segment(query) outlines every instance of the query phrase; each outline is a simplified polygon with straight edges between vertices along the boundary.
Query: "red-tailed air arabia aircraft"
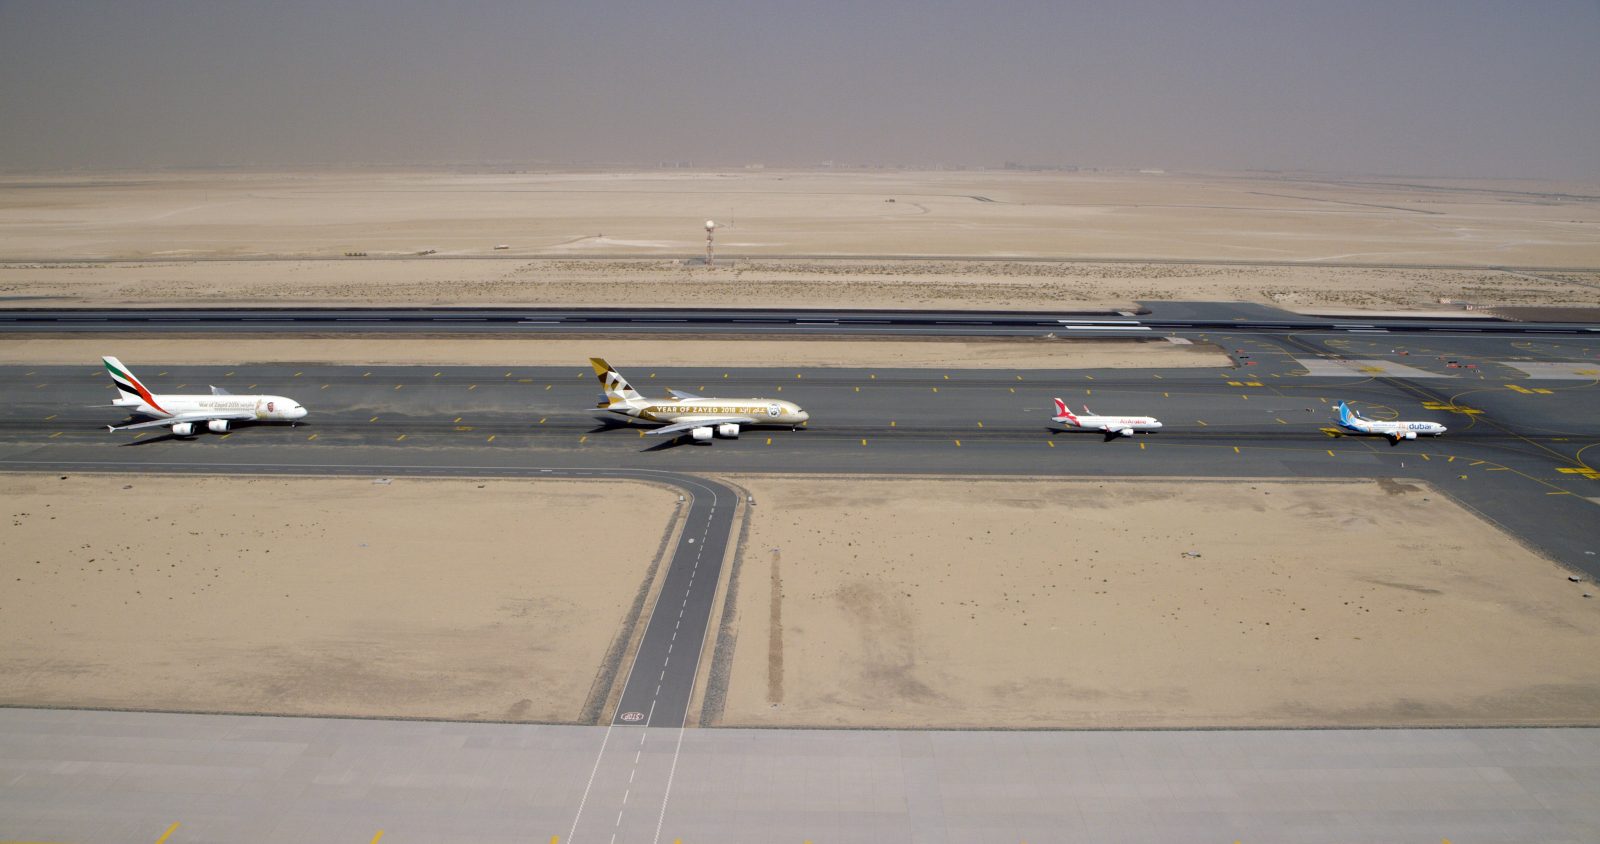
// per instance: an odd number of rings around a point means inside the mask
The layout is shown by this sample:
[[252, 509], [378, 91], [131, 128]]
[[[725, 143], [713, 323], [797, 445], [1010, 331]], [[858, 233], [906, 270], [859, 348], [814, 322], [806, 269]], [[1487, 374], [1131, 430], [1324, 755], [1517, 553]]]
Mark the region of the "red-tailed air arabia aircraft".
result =
[[1105, 416], [1093, 415], [1085, 404], [1083, 415], [1074, 414], [1061, 398], [1054, 398], [1057, 413], [1052, 420], [1074, 429], [1103, 432], [1107, 437], [1122, 436], [1129, 436], [1136, 432], [1153, 432], [1162, 429], [1162, 424], [1156, 418], [1145, 416]]

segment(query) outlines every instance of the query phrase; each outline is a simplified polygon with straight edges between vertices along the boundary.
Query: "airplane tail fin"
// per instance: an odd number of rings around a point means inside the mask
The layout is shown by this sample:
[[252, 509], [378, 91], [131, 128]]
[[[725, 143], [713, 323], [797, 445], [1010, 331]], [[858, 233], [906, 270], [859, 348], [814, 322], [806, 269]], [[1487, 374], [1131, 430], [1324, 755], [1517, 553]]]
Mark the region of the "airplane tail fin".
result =
[[1076, 422], [1076, 417], [1061, 398], [1058, 397], [1053, 399], [1057, 412], [1056, 416], [1065, 418]]
[[118, 358], [111, 356], [103, 356], [102, 360], [107, 373], [117, 388], [123, 404], [145, 404], [158, 410], [162, 410], [151, 393]]
[[1341, 423], [1349, 424], [1352, 420], [1353, 412], [1348, 406], [1345, 401], [1341, 400], [1336, 407], [1338, 418]]
[[604, 389], [607, 400], [612, 403], [637, 399], [642, 399], [642, 395], [632, 388], [624, 377], [610, 366], [604, 359], [596, 358], [590, 358], [590, 362]]

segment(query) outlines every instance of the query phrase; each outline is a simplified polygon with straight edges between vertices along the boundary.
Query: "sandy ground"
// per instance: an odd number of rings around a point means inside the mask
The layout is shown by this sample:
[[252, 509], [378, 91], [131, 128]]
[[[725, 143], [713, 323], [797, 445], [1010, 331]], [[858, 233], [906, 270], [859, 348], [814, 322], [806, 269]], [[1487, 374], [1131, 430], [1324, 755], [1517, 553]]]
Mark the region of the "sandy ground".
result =
[[1420, 482], [1096, 481], [809, 479], [744, 476], [737, 479], [758, 501], [738, 576], [737, 639], [722, 725], [893, 727], [1087, 727], [1310, 726], [1600, 723], [1600, 662], [1593, 658], [1600, 612], [1560, 570]]
[[408, 336], [400, 338], [180, 339], [120, 338], [101, 335], [91, 338], [0, 339], [0, 364], [90, 364], [113, 348], [118, 358], [149, 364], [203, 361], [222, 364], [285, 362], [391, 365], [432, 364], [451, 365], [586, 366], [588, 357], [602, 357], [620, 369], [674, 366], [777, 366], [893, 368], [1164, 368], [1233, 365], [1221, 348], [1207, 344], [1176, 345], [1165, 341], [1042, 340], [1038, 339], [969, 341], [831, 340], [764, 340], [558, 339], [515, 340], [486, 338], [420, 339]]
[[[0, 187], [0, 304], [312, 303], [823, 306], [993, 308], [1124, 306], [1138, 299], [1235, 299], [1295, 306], [1421, 307], [1445, 298], [1487, 304], [1600, 304], [1600, 186], [1492, 181], [1461, 182], [1264, 176], [1099, 173], [663, 172], [625, 173], [123, 174], [19, 178]], [[718, 219], [719, 267], [699, 267], [706, 218]], [[1302, 262], [1439, 265], [1447, 269], [1294, 266]], [[1171, 264], [1190, 261], [1280, 262], [1277, 266]], [[1092, 263], [1105, 258], [1149, 260], [1154, 263]], [[91, 258], [90, 264], [28, 263]], [[1538, 267], [1514, 272], [1479, 267]]]
[[[527, 721], [571, 721], [578, 717], [676, 510], [676, 495], [662, 488], [627, 482], [496, 481], [332, 479], [1, 475], [0, 580], [0, 704]], [[579, 528], [626, 499], [628, 518], [604, 520], [607, 554], [594, 554], [593, 532]]]

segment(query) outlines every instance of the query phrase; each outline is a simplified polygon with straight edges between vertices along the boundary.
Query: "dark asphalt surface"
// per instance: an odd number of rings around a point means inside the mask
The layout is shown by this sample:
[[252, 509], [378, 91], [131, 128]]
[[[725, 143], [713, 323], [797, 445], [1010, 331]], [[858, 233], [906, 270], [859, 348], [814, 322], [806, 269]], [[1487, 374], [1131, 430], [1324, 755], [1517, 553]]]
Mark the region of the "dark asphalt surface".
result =
[[1477, 318], [1344, 318], [1308, 317], [1248, 303], [1151, 302], [1128, 314], [1104, 311], [995, 312], [881, 311], [801, 309], [706, 310], [702, 309], [491, 308], [309, 308], [68, 310], [0, 309], [0, 333], [248, 333], [263, 334], [340, 332], [387, 333], [492, 333], [524, 336], [603, 333], [841, 335], [1037, 336], [1050, 332], [1062, 336], [1141, 336], [1153, 333], [1222, 330], [1234, 332], [1328, 331], [1363, 332], [1394, 331], [1442, 333], [1600, 336], [1600, 326], [1562, 323], [1523, 323]]

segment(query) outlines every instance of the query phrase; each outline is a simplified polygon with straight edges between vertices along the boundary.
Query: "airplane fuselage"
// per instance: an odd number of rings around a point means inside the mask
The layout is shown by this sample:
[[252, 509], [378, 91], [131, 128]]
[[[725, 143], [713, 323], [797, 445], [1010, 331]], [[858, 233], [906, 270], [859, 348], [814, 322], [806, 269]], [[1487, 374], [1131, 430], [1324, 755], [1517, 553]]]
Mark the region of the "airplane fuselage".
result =
[[124, 407], [133, 413], [156, 419], [168, 418], [189, 413], [250, 413], [255, 421], [294, 421], [306, 416], [304, 408], [294, 401], [282, 396], [264, 395], [152, 394], [154, 402], [119, 399], [113, 402], [114, 406]]
[[745, 424], [754, 425], [797, 426], [810, 417], [793, 402], [762, 398], [731, 399], [702, 397], [690, 399], [635, 399], [614, 402], [603, 408], [610, 412], [648, 422], [671, 424], [695, 421], [700, 418], [746, 417], [754, 421]]
[[1083, 430], [1118, 432], [1126, 431], [1143, 432], [1159, 431], [1162, 427], [1162, 423], [1152, 417], [1142, 416], [1097, 416], [1075, 415], [1075, 417], [1055, 416], [1052, 420], [1067, 427]]

